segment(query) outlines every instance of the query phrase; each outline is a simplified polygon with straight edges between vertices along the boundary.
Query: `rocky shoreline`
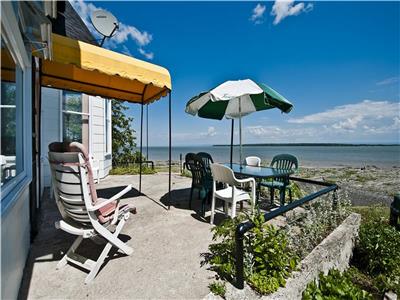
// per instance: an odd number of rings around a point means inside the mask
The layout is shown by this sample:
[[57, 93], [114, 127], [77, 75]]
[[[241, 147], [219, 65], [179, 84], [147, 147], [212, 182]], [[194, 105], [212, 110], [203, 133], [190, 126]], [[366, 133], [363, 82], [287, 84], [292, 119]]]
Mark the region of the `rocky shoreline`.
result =
[[335, 183], [347, 194], [353, 205], [361, 206], [370, 205], [383, 205], [388, 206], [393, 200], [393, 196], [399, 191], [400, 177], [400, 167], [395, 166], [391, 168], [381, 168], [374, 166], [367, 166], [362, 168], [350, 167], [329, 167], [331, 168], [305, 167], [300, 169], [298, 175], [300, 177], [308, 178], [316, 180], [320, 180]]

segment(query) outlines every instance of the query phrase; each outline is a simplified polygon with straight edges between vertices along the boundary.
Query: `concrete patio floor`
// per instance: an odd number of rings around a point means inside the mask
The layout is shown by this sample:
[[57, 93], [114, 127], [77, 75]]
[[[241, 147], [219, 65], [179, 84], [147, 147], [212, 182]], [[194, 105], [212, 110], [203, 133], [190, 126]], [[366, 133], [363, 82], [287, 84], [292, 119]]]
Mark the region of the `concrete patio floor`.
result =
[[[139, 195], [138, 190], [133, 190], [123, 198], [122, 203], [133, 203], [137, 209], [137, 215], [131, 215], [120, 236], [135, 250], [130, 257], [115, 251], [108, 259], [93, 282], [88, 285], [83, 284], [87, 273], [70, 264], [57, 271], [55, 266], [76, 237], [54, 228], [54, 223], [60, 216], [53, 200], [45, 200], [42, 206], [42, 222], [39, 233], [32, 244], [19, 294], [20, 299], [36, 299], [40, 298], [51, 299], [80, 299], [84, 298], [115, 299], [149, 298], [154, 299], [199, 299], [205, 297], [209, 291], [207, 286], [213, 279], [214, 273], [200, 266], [201, 260], [200, 254], [206, 252], [212, 236], [208, 219], [200, 219], [195, 211], [188, 208], [188, 202], [191, 179], [173, 174], [172, 203], [170, 211], [165, 208], [168, 197], [168, 174], [161, 173], [154, 175], [143, 175], [142, 188], [143, 195]], [[138, 176], [132, 175], [110, 176], [97, 185], [99, 197], [109, 197], [119, 191], [128, 184], [133, 184], [134, 189], [138, 187]], [[79, 249], [83, 255], [96, 259], [103, 247], [88, 240], [83, 243]], [[194, 210], [199, 207], [199, 201], [194, 201]]]

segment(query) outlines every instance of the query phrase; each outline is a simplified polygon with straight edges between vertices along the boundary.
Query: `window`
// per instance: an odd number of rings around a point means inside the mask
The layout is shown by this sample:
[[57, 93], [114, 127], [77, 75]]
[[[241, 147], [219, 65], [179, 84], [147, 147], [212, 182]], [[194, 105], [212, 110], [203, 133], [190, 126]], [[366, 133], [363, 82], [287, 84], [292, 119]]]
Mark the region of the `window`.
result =
[[23, 92], [23, 76], [21, 68], [17, 65], [11, 55], [8, 47], [2, 37], [1, 42], [1, 100], [0, 104], [1, 116], [1, 150], [0, 157], [1, 171], [0, 176], [2, 189], [12, 182], [15, 177], [22, 172], [23, 168], [23, 116], [22, 118], [23, 110], [22, 100]]
[[105, 119], [105, 136], [104, 134], [106, 153], [109, 154], [110, 154], [112, 149], [112, 145], [111, 134], [112, 130], [111, 125], [111, 109], [112, 101], [110, 100], [105, 100], [105, 109], [104, 113]]
[[89, 97], [80, 93], [71, 92], [67, 91], [63, 91], [62, 108], [62, 118], [63, 140], [69, 142], [76, 141], [84, 144], [88, 149], [89, 143]]

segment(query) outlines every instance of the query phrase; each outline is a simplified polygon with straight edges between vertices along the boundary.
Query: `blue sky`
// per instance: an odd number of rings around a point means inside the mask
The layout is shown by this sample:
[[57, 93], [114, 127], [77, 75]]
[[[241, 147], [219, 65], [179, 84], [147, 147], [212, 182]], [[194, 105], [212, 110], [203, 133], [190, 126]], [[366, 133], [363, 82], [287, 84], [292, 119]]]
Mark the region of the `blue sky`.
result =
[[[199, 92], [211, 89], [226, 80], [251, 78], [256, 81], [263, 82], [277, 90], [295, 105], [291, 114], [281, 114], [277, 109], [255, 113], [243, 119], [243, 139], [245, 143], [298, 142], [399, 143], [400, 115], [399, 111], [400, 89], [400, 48], [400, 2], [303, 2], [297, 1], [245, 2], [71, 2], [90, 29], [94, 31], [88, 17], [91, 11], [101, 8], [112, 12], [121, 23], [119, 32], [105, 44], [107, 48], [164, 66], [170, 71], [173, 83], [173, 145], [184, 145], [229, 143], [230, 122], [226, 120], [218, 121], [208, 120], [188, 115], [184, 112], [186, 102]], [[166, 98], [149, 106], [149, 126], [150, 146], [167, 145], [168, 114]], [[135, 118], [134, 127], [138, 132], [140, 121], [140, 106], [129, 103], [129, 114]]]

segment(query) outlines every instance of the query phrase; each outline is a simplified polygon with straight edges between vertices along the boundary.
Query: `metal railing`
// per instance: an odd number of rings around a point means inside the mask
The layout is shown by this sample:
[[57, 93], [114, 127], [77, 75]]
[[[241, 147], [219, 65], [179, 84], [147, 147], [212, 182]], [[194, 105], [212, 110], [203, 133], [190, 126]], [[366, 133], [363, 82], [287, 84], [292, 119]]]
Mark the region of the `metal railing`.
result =
[[[264, 214], [264, 223], [295, 208], [305, 204], [323, 195], [338, 189], [338, 186], [335, 184], [307, 179], [300, 178], [294, 177], [290, 177], [290, 180], [322, 186], [326, 187], [325, 188], [299, 199], [287, 204], [280, 207], [275, 210], [268, 212]], [[243, 241], [245, 233], [252, 229], [255, 225], [251, 221], [247, 221], [238, 225], [236, 228], [235, 236], [236, 252], [236, 286], [239, 290], [244, 288], [244, 264]], [[334, 197], [335, 202], [336, 197]]]

